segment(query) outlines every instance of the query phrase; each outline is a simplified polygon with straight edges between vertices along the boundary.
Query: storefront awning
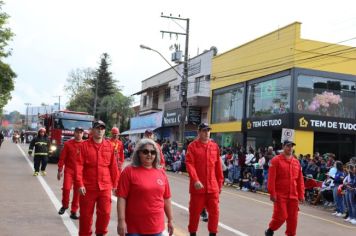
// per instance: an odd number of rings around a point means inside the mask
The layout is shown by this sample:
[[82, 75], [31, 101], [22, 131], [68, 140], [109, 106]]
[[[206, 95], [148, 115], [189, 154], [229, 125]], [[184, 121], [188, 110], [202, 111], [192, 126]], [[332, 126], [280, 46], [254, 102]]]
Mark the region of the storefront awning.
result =
[[148, 129], [154, 130], [160, 127], [149, 127], [147, 128], [142, 129], [128, 130], [126, 131], [121, 133], [120, 135], [125, 135], [138, 134], [143, 133]]

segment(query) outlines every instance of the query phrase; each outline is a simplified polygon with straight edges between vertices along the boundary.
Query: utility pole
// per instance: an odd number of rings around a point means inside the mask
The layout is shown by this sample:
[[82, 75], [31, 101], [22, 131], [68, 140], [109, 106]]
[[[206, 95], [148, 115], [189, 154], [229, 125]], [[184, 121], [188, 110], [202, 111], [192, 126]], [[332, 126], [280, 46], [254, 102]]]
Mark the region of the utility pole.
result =
[[183, 147], [185, 137], [184, 132], [185, 134], [185, 124], [187, 113], [188, 103], [187, 99], [188, 83], [188, 65], [189, 43], [189, 22], [190, 22], [189, 18], [174, 17], [170, 16], [166, 16], [162, 13], [161, 17], [166, 18], [173, 20], [178, 20], [187, 22], [186, 23], [186, 33], [167, 31], [161, 31], [162, 34], [167, 34], [172, 35], [172, 34], [185, 36], [185, 45], [184, 64], [183, 75], [180, 88], [181, 88], [180, 92], [181, 98], [181, 113], [179, 131], [179, 142]]
[[58, 111], [60, 111], [60, 103], [61, 99], [60, 101], [61, 96], [59, 94], [58, 96], [54, 96], [54, 97], [58, 97], [59, 101], [58, 106]]
[[28, 109], [31, 104], [32, 103], [25, 103], [23, 104], [27, 106], [26, 111], [26, 122], [27, 130], [29, 128], [28, 119]]

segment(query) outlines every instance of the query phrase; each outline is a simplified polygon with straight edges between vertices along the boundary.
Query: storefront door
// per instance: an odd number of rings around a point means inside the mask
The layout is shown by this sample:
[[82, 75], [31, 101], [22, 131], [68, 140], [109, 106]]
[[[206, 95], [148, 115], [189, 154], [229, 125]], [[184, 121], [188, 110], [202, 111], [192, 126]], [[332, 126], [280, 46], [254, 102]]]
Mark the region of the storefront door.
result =
[[333, 153], [336, 155], [336, 159], [341, 161], [345, 163], [348, 162], [351, 157], [355, 156], [355, 135], [344, 134], [330, 133], [319, 132], [315, 132], [314, 135], [314, 150], [315, 152], [319, 152], [321, 154], [329, 153]]

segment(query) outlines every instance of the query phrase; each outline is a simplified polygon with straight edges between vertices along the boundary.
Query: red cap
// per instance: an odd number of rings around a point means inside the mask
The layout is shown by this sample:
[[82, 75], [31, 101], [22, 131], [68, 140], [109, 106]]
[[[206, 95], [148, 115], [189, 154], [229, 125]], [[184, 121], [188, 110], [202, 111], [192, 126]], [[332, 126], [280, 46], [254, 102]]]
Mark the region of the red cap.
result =
[[114, 134], [120, 134], [119, 129], [117, 127], [113, 127], [111, 130], [111, 133]]

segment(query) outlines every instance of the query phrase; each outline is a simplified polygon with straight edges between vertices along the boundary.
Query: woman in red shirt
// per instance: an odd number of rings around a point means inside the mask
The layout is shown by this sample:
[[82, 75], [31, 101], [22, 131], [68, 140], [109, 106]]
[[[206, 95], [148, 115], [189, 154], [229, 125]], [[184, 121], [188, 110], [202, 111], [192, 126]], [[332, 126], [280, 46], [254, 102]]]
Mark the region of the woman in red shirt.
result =
[[118, 224], [117, 231], [120, 236], [136, 236], [145, 235], [160, 236], [165, 228], [164, 219], [164, 215], [168, 217], [168, 222], [167, 226], [169, 235], [173, 235], [173, 223], [172, 210], [170, 197], [171, 197], [170, 189], [168, 179], [163, 169], [160, 165], [160, 153], [154, 141], [149, 139], [141, 139], [138, 143], [132, 156], [132, 164], [124, 169], [120, 177], [118, 188], [118, 202], [117, 206], [118, 216]]

